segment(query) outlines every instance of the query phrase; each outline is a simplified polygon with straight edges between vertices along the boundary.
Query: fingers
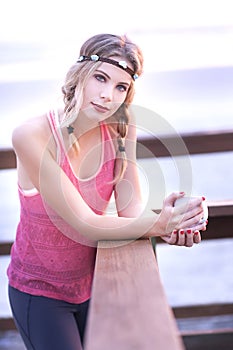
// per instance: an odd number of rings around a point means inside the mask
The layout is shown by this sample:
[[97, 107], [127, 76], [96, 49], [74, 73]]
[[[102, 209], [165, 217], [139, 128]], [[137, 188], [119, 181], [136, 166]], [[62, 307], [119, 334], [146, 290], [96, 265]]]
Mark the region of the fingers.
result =
[[[171, 235], [171, 232], [175, 229], [179, 230], [188, 228], [192, 228], [193, 231], [198, 230], [205, 231], [206, 227], [206, 222], [203, 222], [203, 217], [206, 221], [208, 214], [204, 213], [204, 209], [203, 202], [206, 199], [203, 197], [185, 197], [183, 192], [173, 192], [164, 200], [164, 204], [162, 210], [160, 214], [160, 221], [161, 233]], [[183, 246], [183, 241], [182, 230], [179, 235], [179, 244]], [[188, 244], [191, 245], [190, 240], [188, 240]], [[185, 243], [186, 241], [186, 235], [185, 237]]]
[[193, 231], [195, 229], [204, 231], [206, 226], [206, 222], [203, 222], [202, 219], [203, 215], [202, 212], [193, 217], [186, 220], [185, 219], [181, 222], [179, 224], [178, 228], [180, 229], [182, 227], [192, 227]]
[[[180, 217], [179, 222], [179, 226], [175, 226], [179, 229], [185, 227], [196, 227], [197, 229], [201, 229], [201, 228], [200, 224], [204, 223], [208, 216], [208, 210], [204, 197], [193, 197], [195, 198], [189, 197], [183, 197], [176, 201], [175, 206], [175, 216]], [[195, 226], [199, 225], [199, 227], [198, 228]]]
[[193, 230], [189, 229], [186, 232], [186, 242], [185, 246], [190, 247], [192, 247], [195, 242], [197, 244], [200, 243], [201, 239], [201, 235], [199, 230], [191, 231]]
[[206, 231], [208, 222], [208, 220], [204, 221], [206, 222], [202, 222], [202, 221], [197, 223], [196, 225], [192, 225], [192, 227], [193, 231], [197, 231], [195, 230], [202, 231]]
[[164, 205], [168, 205], [173, 207], [176, 200], [179, 198], [183, 197], [186, 194], [183, 192], [175, 192], [171, 193], [169, 196], [168, 195], [164, 201]]
[[182, 246], [186, 245], [185, 244], [186, 238], [185, 233], [186, 232], [182, 229], [178, 231], [177, 238], [177, 245]]
[[195, 230], [197, 231], [194, 231], [194, 243], [198, 244], [199, 242], [200, 244], [201, 239], [201, 235], [199, 230]]
[[189, 228], [186, 232], [186, 239], [185, 246], [190, 247], [192, 247], [194, 243], [194, 239], [193, 241], [194, 236], [194, 232], [190, 229]]
[[192, 247], [194, 245], [192, 244], [197, 244], [201, 242], [201, 235], [199, 230], [195, 230], [189, 229], [185, 230], [181, 229], [182, 230], [174, 230], [171, 235], [169, 241], [167, 240], [168, 243], [172, 245], [184, 246], [188, 247]]
[[202, 207], [197, 207], [191, 211], [184, 214], [183, 214], [182, 218], [179, 222], [177, 226], [178, 229], [180, 229], [184, 227], [191, 227], [194, 231], [195, 229], [198, 230], [204, 231], [206, 230], [206, 226], [208, 222], [208, 220], [206, 221], [204, 220], [203, 222], [203, 211]]
[[173, 231], [170, 236], [169, 239], [169, 244], [173, 245], [177, 244], [178, 231], [177, 230], [173, 230]]

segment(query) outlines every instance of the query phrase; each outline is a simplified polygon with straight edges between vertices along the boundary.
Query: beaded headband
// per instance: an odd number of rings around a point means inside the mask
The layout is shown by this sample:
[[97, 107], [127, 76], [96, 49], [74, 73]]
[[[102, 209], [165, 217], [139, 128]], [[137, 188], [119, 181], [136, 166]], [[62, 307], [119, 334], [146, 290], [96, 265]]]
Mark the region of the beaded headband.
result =
[[97, 55], [85, 56], [83, 55], [78, 58], [77, 63], [87, 61], [91, 61], [95, 62], [99, 61], [108, 63], [120, 68], [127, 72], [133, 79], [135, 81], [138, 77], [138, 75], [134, 73], [134, 71], [130, 68], [128, 66], [126, 62], [124, 61], [117, 61], [109, 58], [103, 57], [101, 57]]

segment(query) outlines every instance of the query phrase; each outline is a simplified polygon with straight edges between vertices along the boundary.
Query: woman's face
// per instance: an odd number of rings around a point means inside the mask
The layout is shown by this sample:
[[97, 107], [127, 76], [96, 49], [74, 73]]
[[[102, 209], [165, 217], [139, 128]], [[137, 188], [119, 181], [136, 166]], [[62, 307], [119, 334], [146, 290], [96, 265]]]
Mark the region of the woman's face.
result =
[[[121, 104], [125, 101], [132, 79], [129, 74], [119, 67], [119, 68], [111, 64], [103, 62], [92, 74], [88, 79], [83, 91], [83, 102], [81, 107], [81, 111], [85, 113], [88, 118], [99, 122], [108, 118], [115, 113]], [[110, 57], [118, 61], [124, 60], [118, 57]]]

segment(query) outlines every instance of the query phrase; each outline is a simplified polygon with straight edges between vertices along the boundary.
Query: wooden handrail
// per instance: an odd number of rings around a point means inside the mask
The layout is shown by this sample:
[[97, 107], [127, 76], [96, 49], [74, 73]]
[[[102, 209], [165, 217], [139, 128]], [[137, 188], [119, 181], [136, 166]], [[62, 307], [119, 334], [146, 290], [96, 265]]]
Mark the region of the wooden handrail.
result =
[[1, 148], [0, 151], [0, 170], [7, 169], [11, 169], [16, 168], [16, 158], [14, 150], [11, 148]]
[[214, 202], [212, 201], [209, 206], [209, 214], [211, 217], [215, 217], [215, 218], [224, 216], [224, 217], [228, 216], [232, 216], [233, 218], [233, 201], [231, 200], [227, 200], [229, 201], [216, 201]]
[[[233, 151], [233, 130], [227, 130], [225, 131], [217, 131], [205, 132], [185, 133], [178, 135], [163, 135], [156, 137], [145, 138], [141, 137], [138, 138], [137, 157], [140, 158], [146, 158], [154, 156], [159, 157], [175, 156], [187, 154], [197, 154], [219, 152]], [[10, 169], [16, 167], [16, 159], [15, 154], [12, 148], [2, 148], [0, 151], [0, 169]], [[170, 153], [172, 148], [172, 154]]]
[[179, 135], [162, 135], [157, 137], [143, 138], [138, 138], [137, 157], [140, 158], [148, 158], [153, 156], [158, 157], [164, 157], [177, 156], [191, 154], [200, 154], [209, 153], [224, 152], [233, 151], [233, 130], [228, 130], [224, 131], [199, 132], [189, 133], [183, 133]]
[[137, 157], [140, 158], [146, 158], [154, 156], [157, 157], [164, 157], [177, 156], [189, 154], [200, 154], [207, 153], [224, 152], [233, 151], [233, 130], [228, 130], [224, 131], [199, 132], [185, 133], [178, 135], [162, 135], [157, 137], [143, 138], [138, 138]]
[[[168, 304], [160, 278], [153, 250], [149, 240], [138, 240], [133, 242], [100, 242], [98, 246], [94, 283], [87, 328], [85, 350], [119, 349], [123, 350], [136, 349], [155, 349], [162, 350], [167, 349], [180, 350], [185, 348], [181, 337], [187, 342], [187, 335], [179, 334], [172, 310]], [[217, 132], [181, 134], [177, 136], [171, 135], [154, 138], [139, 138], [137, 148], [137, 158], [177, 156], [187, 154], [197, 154], [233, 151], [233, 130]], [[233, 202], [217, 202], [209, 205], [209, 220], [208, 229], [203, 235], [203, 239], [221, 238], [232, 237], [233, 217]], [[16, 165], [16, 157], [12, 148], [0, 149], [0, 169], [14, 169]], [[176, 317], [189, 317], [189, 315], [208, 314], [213, 313], [213, 307], [207, 305], [205, 311], [201, 305], [200, 308], [186, 307], [173, 309]], [[0, 242], [0, 255], [9, 255], [12, 242]], [[232, 310], [233, 304], [227, 305], [216, 305], [215, 310], [221, 314]], [[0, 319], [0, 327], [2, 323], [7, 330], [14, 326], [12, 319]], [[222, 344], [229, 338], [229, 333], [220, 338]], [[213, 347], [212, 340], [208, 340], [209, 344]]]
[[202, 305], [204, 304], [198, 305], [191, 305], [179, 306], [173, 307], [173, 311], [176, 318], [186, 318], [209, 317], [219, 315], [232, 315], [233, 313], [233, 304], [232, 302], [226, 303], [221, 302]]
[[[233, 201], [219, 201], [217, 202], [212, 202], [208, 203], [209, 215], [209, 221], [207, 230], [202, 236], [203, 240], [213, 239], [228, 238], [232, 238], [233, 216]], [[13, 242], [9, 241], [10, 242], [0, 242], [0, 255], [9, 255], [11, 247]], [[165, 243], [162, 239], [156, 237], [156, 243]], [[158, 210], [155, 211], [158, 212]]]
[[107, 241], [99, 243], [98, 247], [94, 280], [87, 327], [85, 346], [85, 350], [101, 350], [105, 349], [118, 350], [140, 349], [147, 350], [155, 349], [160, 350], [168, 349], [177, 350], [185, 349], [181, 338], [171, 309], [166, 298], [164, 290], [160, 279], [155, 257], [152, 247], [148, 239], [143, 240], [116, 242]]

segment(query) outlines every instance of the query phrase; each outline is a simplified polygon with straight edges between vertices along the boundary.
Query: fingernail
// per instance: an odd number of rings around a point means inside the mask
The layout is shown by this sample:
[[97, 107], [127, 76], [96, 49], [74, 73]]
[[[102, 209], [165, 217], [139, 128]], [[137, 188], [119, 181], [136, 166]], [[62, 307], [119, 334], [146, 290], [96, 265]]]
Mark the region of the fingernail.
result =
[[202, 198], [203, 201], [206, 199], [203, 195]]
[[187, 231], [188, 234], [191, 234], [192, 232], [191, 228], [190, 230], [189, 228]]
[[184, 230], [182, 228], [180, 231], [180, 234], [184, 234]]
[[177, 234], [178, 232], [179, 231], [175, 230], [174, 229], [173, 234]]
[[197, 235], [199, 234], [199, 231], [195, 231], [194, 234]]

